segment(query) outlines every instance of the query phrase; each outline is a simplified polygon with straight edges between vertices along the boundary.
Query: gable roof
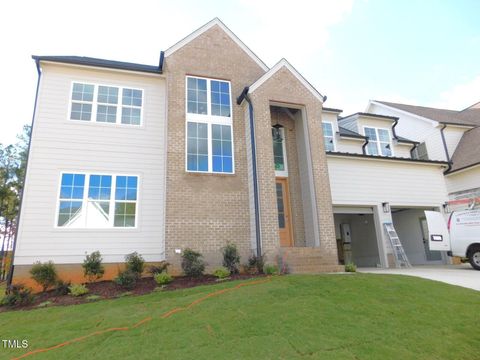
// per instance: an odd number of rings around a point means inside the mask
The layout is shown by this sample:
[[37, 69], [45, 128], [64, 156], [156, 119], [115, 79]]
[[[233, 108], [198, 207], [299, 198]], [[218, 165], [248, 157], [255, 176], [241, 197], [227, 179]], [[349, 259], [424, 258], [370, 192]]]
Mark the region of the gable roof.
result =
[[480, 164], [480, 127], [479, 127], [466, 131], [462, 137], [452, 157], [452, 166], [449, 173], [457, 171], [473, 166]]
[[75, 56], [39, 56], [33, 55], [32, 58], [37, 61], [42, 61], [63, 63], [87, 66], [115, 69], [131, 71], [153, 73], [160, 74], [162, 73], [163, 53], [160, 56], [160, 62], [158, 66], [140, 64], [125, 62], [102, 59], [98, 58]]
[[269, 70], [268, 66], [251, 50], [218, 18], [216, 17], [210, 21], [181, 40], [169, 48], [165, 52], [165, 56], [168, 57], [181, 48], [205, 32], [214, 26], [218, 26], [243, 50], [265, 71]]
[[318, 99], [323, 103], [327, 98], [321, 94], [300, 74], [286, 59], [282, 58], [276, 65], [269, 70], [252, 84], [252, 85], [248, 87], [248, 92], [252, 92], [257, 89], [270, 78], [281, 69], [285, 67], [289, 71]]
[[396, 103], [384, 101], [373, 100], [374, 103], [382, 104], [397, 109], [444, 124], [470, 126], [480, 126], [480, 109], [468, 108], [462, 111], [451, 110], [420, 106]]

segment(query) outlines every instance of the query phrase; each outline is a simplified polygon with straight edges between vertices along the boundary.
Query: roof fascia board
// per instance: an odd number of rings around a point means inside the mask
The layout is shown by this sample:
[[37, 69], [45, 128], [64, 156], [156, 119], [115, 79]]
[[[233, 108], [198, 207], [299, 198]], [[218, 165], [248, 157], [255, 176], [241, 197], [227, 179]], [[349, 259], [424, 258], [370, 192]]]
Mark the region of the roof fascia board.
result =
[[425, 121], [436, 127], [439, 123], [438, 121], [421, 116], [415, 114], [407, 111], [383, 104], [376, 101], [371, 100], [370, 103], [376, 105], [392, 110], [399, 112], [399, 113], [411, 116], [420, 120]]
[[40, 60], [40, 65], [44, 64], [51, 65], [69, 67], [78, 68], [91, 69], [96, 71], [101, 70], [114, 72], [134, 74], [146, 76], [149, 76], [165, 78], [165, 75], [161, 73], [157, 73], [145, 71], [139, 71], [122, 69], [100, 66], [86, 65], [82, 64], [78, 64], [67, 62], [54, 61], [44, 60]]
[[400, 162], [410, 164], [445, 167], [448, 166], [448, 162], [434, 161], [426, 161], [404, 158], [406, 159], [391, 157], [392, 158], [382, 157], [375, 157], [367, 155], [352, 153], [336, 153], [328, 152], [325, 154], [329, 157], [350, 158], [348, 159], [355, 158], [361, 160], [377, 161], [388, 162]]
[[251, 50], [218, 18], [215, 18], [210, 21], [192, 33], [169, 48], [164, 52], [166, 58], [168, 57], [187, 44], [214, 26], [217, 25], [224, 31], [228, 34], [230, 38], [256, 62], [264, 71], [268, 71], [269, 69], [267, 65]]
[[480, 167], [480, 161], [479, 163], [475, 163], [470, 165], [465, 166], [461, 168], [445, 173], [445, 176], [460, 174], [467, 171], [471, 170], [475, 168]]
[[324, 96], [319, 93], [290, 63], [285, 59], [281, 59], [279, 62], [262, 76], [249, 87], [249, 93], [252, 93], [262, 85], [276, 73], [282, 68], [284, 67], [292, 73], [317, 99], [323, 104], [324, 100]]

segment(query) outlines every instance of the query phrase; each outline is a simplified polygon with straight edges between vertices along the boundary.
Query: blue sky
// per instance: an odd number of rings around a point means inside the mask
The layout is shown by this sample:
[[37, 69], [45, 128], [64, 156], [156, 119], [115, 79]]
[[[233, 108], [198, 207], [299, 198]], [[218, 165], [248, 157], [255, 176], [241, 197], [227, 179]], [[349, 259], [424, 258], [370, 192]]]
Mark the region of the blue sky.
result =
[[80, 55], [150, 64], [157, 64], [160, 50], [164, 50], [214, 17], [218, 17], [271, 67], [284, 56], [323, 94], [329, 96], [325, 106], [343, 108], [345, 114], [365, 110], [369, 99], [380, 99], [429, 106], [460, 109], [480, 100], [480, 25], [477, 18], [480, 13], [480, 1], [469, 0], [449, 1], [338, 0], [334, 1], [280, 0], [195, 1], [123, 0], [84, 0], [78, 5], [61, 0], [1, 2], [0, 13], [7, 16], [0, 22], [4, 54], [0, 59], [0, 103], [3, 111], [0, 120], [0, 144], [13, 142], [22, 125], [31, 121], [36, 81], [36, 70], [30, 55]]

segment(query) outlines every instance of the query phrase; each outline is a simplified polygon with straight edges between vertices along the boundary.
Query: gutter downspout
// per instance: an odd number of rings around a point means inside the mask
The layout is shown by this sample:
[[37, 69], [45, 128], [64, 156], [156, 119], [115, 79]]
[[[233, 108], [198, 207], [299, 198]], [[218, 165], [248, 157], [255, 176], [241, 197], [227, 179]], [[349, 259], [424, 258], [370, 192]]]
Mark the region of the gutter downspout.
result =
[[414, 158], [414, 152], [417, 148], [419, 144], [415, 143], [414, 142], [412, 149], [410, 151], [410, 155], [413, 160]]
[[362, 153], [365, 155], [367, 155], [366, 150], [366, 146], [367, 146], [369, 142], [369, 138], [367, 137], [365, 137], [365, 142], [362, 146]]
[[254, 117], [253, 106], [251, 100], [248, 95], [249, 88], [246, 86], [242, 93], [237, 100], [237, 104], [239, 104], [239, 106], [244, 98], [247, 101], [249, 109], [250, 136], [251, 144], [252, 166], [253, 185], [254, 197], [255, 218], [256, 236], [256, 257], [262, 257], [262, 251], [260, 227], [259, 206], [258, 184], [257, 169], [256, 154], [256, 150], [254, 122]]
[[442, 141], [444, 149], [448, 163], [448, 167], [444, 172], [445, 175], [447, 173], [451, 170], [452, 166], [451, 158], [450, 157], [447, 146], [444, 133], [444, 130], [447, 126], [447, 124], [443, 124], [442, 128], [440, 129]]
[[397, 125], [399, 121], [398, 117], [394, 122], [392, 126], [392, 131], [394, 139], [398, 140], [398, 137], [396, 133], [395, 128]]
[[28, 145], [26, 161], [25, 166], [25, 176], [23, 180], [23, 187], [20, 196], [19, 207], [16, 224], [15, 235], [13, 244], [12, 257], [10, 267], [7, 278], [7, 289], [12, 284], [14, 269], [14, 262], [19, 229], [20, 222], [25, 190], [26, 180], [28, 169], [28, 165], [30, 156], [33, 131], [38, 100], [39, 89], [41, 77], [42, 72], [40, 66], [40, 61], [38, 58], [34, 58], [37, 70], [38, 75], [34, 105], [31, 125], [30, 132], [30, 137]]

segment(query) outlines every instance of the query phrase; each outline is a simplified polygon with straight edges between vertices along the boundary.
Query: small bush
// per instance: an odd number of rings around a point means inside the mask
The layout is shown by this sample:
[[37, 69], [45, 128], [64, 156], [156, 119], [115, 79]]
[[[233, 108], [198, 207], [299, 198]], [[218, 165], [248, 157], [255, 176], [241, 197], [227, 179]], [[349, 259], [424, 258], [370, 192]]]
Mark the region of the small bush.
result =
[[154, 265], [150, 266], [149, 265], [148, 272], [153, 275], [162, 273], [163, 272], [168, 272], [168, 266], [170, 265], [169, 263], [165, 261], [161, 261], [158, 265]]
[[229, 269], [225, 267], [220, 267], [216, 269], [215, 270], [212, 274], [220, 280], [222, 280], [227, 279], [231, 274]]
[[84, 270], [84, 275], [90, 283], [103, 277], [105, 270], [102, 264], [102, 259], [100, 251], [95, 251], [89, 255], [87, 254], [82, 266]]
[[234, 244], [229, 243], [222, 249], [223, 255], [223, 266], [229, 270], [231, 274], [235, 274], [239, 272], [238, 267], [240, 263], [240, 256], [238, 255], [238, 251], [236, 245]]
[[182, 254], [182, 260], [181, 265], [184, 272], [186, 276], [193, 277], [197, 277], [202, 275], [205, 269], [205, 264], [202, 258], [203, 257], [200, 253], [186, 247]]
[[134, 288], [136, 284], [138, 278], [137, 274], [129, 270], [126, 270], [119, 272], [117, 277], [114, 280], [115, 283], [125, 289], [130, 290]]
[[165, 285], [169, 284], [173, 279], [172, 276], [165, 272], [163, 272], [154, 275], [154, 279], [157, 284], [162, 286]]
[[69, 286], [69, 291], [72, 296], [77, 297], [82, 296], [88, 293], [89, 291], [85, 284], [73, 284]]
[[55, 285], [55, 294], [58, 296], [67, 295], [69, 291], [69, 287], [71, 284], [70, 282], [66, 282], [62, 280], [58, 280]]
[[268, 264], [264, 266], [264, 273], [268, 275], [274, 275], [278, 274], [278, 267], [276, 265], [270, 264]]
[[125, 256], [126, 266], [126, 270], [134, 274], [139, 278], [140, 278], [144, 270], [145, 261], [144, 260], [142, 256], [136, 252], [135, 252]]
[[345, 272], [356, 272], [356, 265], [353, 263], [347, 263], [349, 264], [345, 264]]
[[30, 304], [34, 298], [31, 293], [31, 289], [27, 288], [21, 284], [12, 285], [7, 288], [6, 294], [0, 302], [0, 305], [13, 307], [16, 306], [22, 306]]
[[264, 255], [259, 256], [255, 255], [252, 255], [248, 260], [248, 262], [246, 266], [247, 271], [251, 274], [263, 274], [264, 264]]
[[38, 262], [33, 265], [30, 271], [31, 278], [41, 286], [44, 292], [50, 287], [54, 286], [57, 281], [57, 275], [54, 263], [51, 261], [45, 263]]

